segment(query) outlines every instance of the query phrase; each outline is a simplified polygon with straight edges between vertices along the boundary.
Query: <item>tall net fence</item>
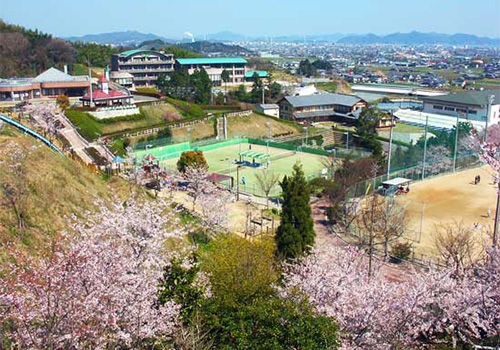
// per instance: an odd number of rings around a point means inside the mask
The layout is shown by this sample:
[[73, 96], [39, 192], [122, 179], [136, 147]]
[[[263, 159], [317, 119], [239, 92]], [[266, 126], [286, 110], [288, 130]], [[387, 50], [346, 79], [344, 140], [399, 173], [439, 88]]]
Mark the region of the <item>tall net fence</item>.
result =
[[361, 181], [351, 187], [346, 196], [346, 202], [356, 198], [362, 197], [367, 195], [378, 189], [384, 181], [399, 177], [408, 179], [414, 182], [416, 182], [435, 177], [479, 166], [481, 163], [478, 154], [473, 152], [466, 154], [459, 155], [455, 160], [449, 157], [425, 163], [421, 162], [413, 166], [392, 171], [389, 175], [385, 174], [377, 177]]

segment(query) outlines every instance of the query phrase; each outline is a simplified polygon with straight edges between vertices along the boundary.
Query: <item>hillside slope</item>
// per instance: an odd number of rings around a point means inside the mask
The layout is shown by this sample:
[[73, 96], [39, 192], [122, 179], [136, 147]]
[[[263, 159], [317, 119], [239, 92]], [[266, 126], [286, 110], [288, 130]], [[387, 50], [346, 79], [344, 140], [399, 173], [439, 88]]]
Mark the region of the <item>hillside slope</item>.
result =
[[[98, 209], [96, 204], [99, 199], [108, 200], [115, 195], [124, 197], [130, 190], [125, 181], [116, 178], [106, 181], [81, 164], [63, 157], [30, 137], [4, 126], [0, 132], [0, 247], [8, 243], [20, 244], [31, 251], [37, 250], [42, 242], [45, 242], [59, 232], [68, 228], [68, 217], [72, 215], [79, 217], [85, 216], [85, 211]], [[5, 189], [9, 189], [13, 193], [18, 207], [24, 212], [25, 224], [23, 228], [19, 228], [17, 217], [13, 205], [5, 193]], [[0, 261], [2, 256], [0, 249]]]

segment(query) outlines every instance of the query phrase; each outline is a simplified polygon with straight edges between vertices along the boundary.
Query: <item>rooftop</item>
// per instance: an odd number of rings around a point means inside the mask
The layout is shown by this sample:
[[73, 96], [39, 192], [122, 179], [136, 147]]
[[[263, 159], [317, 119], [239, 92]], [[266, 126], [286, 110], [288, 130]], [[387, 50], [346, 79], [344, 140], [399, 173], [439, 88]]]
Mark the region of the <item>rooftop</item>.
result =
[[283, 97], [294, 107], [302, 107], [324, 105], [337, 105], [352, 106], [357, 103], [363, 100], [359, 97], [355, 95], [340, 94], [334, 93], [323, 93], [319, 94], [308, 95], [298, 96], [289, 96]]
[[489, 99], [492, 94], [494, 97], [493, 104], [500, 104], [500, 89], [495, 90], [475, 91], [467, 91], [455, 93], [451, 93], [447, 95], [421, 98], [425, 101], [429, 100], [442, 102], [455, 103], [459, 103], [469, 105], [483, 106], [488, 104]]
[[61, 71], [53, 67], [47, 70], [36, 77], [32, 81], [33, 83], [56, 82], [67, 82], [84, 81], [88, 81], [88, 76], [72, 76]]
[[266, 71], [256, 71], [250, 70], [252, 71], [247, 71], [245, 74], [245, 78], [252, 78], [256, 72], [258, 74], [259, 78], [266, 78], [270, 76], [268, 72]]
[[129, 56], [143, 52], [147, 54], [157, 54], [168, 55], [172, 55], [163, 52], [151, 50], [139, 49], [135, 49], [131, 50], [128, 50], [120, 53], [119, 55], [124, 56]]
[[261, 107], [263, 109], [277, 109], [280, 107], [276, 104], [260, 104], [259, 107]]
[[176, 61], [181, 65], [188, 65], [195, 64], [193, 65], [199, 64], [204, 65], [204, 64], [208, 65], [215, 64], [247, 64], [247, 60], [241, 57], [233, 57], [231, 58], [193, 58], [177, 59]]

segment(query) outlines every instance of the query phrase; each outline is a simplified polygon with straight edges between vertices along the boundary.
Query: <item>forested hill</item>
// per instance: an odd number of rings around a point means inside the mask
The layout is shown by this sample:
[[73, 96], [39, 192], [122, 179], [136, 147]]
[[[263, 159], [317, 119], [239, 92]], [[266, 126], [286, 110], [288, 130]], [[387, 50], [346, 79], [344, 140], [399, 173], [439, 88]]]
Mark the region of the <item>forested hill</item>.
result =
[[229, 45], [221, 43], [216, 42], [202, 41], [196, 41], [198, 42], [177, 44], [180, 47], [197, 53], [204, 54], [215, 54], [213, 53], [221, 54], [227, 56], [242, 56], [255, 55], [254, 52], [238, 45]]
[[76, 64], [86, 64], [88, 60], [93, 67], [103, 67], [110, 64], [111, 55], [126, 49], [113, 47], [106, 45], [79, 42], [73, 43], [58, 38], [54, 38], [52, 35], [35, 30], [27, 29], [21, 26], [9, 24], [0, 19], [0, 78], [13, 77], [34, 77], [52, 66], [62, 70], [65, 64], [69, 66], [70, 72], [74, 73], [73, 69]]
[[14, 25], [8, 24], [1, 20], [0, 21], [0, 77], [23, 76], [34, 76], [53, 66], [61, 69], [64, 64], [72, 64], [75, 60], [75, 50], [71, 44], [61, 39], [54, 38], [48, 34]]
[[174, 54], [176, 58], [199, 57], [206, 55], [216, 54], [224, 56], [244, 56], [255, 55], [255, 52], [238, 45], [230, 45], [217, 42], [202, 41], [198, 41], [190, 43], [181, 43], [173, 44], [166, 43], [159, 39], [150, 41], [146, 41], [137, 46], [142, 49], [160, 49]]

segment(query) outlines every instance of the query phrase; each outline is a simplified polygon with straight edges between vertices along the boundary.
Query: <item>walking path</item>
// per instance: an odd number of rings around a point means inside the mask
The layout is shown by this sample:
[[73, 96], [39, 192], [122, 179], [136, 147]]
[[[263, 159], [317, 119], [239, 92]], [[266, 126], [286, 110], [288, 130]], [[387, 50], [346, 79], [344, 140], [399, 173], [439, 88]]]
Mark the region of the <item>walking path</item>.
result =
[[[314, 227], [316, 235], [315, 243], [316, 247], [320, 254], [325, 253], [334, 246], [338, 246], [340, 247], [348, 245], [332, 233], [330, 231], [327, 225], [326, 216], [326, 209], [328, 208], [328, 204], [326, 200], [322, 199], [321, 200], [315, 201], [311, 203], [312, 212], [314, 223]], [[411, 268], [403, 264], [398, 265], [389, 263], [382, 262], [381, 271], [381, 276], [389, 281], [401, 282], [407, 279], [408, 274], [411, 273]], [[374, 258], [379, 260], [379, 257]]]
[[85, 150], [87, 148], [92, 147], [96, 149], [99, 153], [99, 154], [110, 162], [111, 162], [113, 158], [113, 154], [104, 146], [96, 143], [91, 144], [80, 135], [73, 124], [66, 117], [61, 115], [59, 120], [63, 126], [58, 132], [65, 136], [65, 137], [71, 145], [71, 147], [84, 163], [89, 164], [95, 163], [93, 160]]

